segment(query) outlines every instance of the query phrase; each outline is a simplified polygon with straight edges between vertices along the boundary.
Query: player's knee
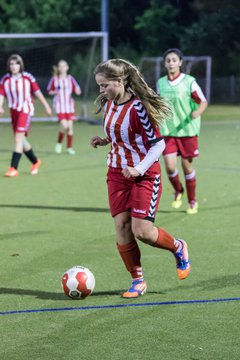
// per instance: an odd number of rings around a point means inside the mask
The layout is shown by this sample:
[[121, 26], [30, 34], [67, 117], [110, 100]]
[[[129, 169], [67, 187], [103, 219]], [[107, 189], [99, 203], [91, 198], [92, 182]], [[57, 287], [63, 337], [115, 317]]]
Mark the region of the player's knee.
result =
[[148, 234], [149, 236], [147, 229], [143, 226], [137, 225], [133, 225], [132, 227], [132, 231], [135, 237], [136, 238], [141, 241], [143, 242], [147, 242], [148, 240]]
[[122, 221], [124, 222], [118, 222], [115, 224], [116, 230], [118, 234], [124, 237], [128, 235], [131, 231], [131, 226], [130, 222], [126, 222]]

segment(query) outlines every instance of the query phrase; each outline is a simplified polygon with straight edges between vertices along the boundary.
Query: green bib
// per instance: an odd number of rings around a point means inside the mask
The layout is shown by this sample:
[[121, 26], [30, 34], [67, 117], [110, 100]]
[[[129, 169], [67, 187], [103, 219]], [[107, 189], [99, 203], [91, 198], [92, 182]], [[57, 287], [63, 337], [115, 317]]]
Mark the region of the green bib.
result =
[[161, 133], [163, 136], [182, 137], [190, 137], [195, 135], [199, 136], [200, 132], [200, 128], [201, 118], [199, 117], [195, 119], [191, 119], [191, 113], [196, 110], [198, 106], [191, 97], [191, 85], [195, 78], [189, 75], [185, 75], [181, 82], [174, 86], [170, 86], [167, 75], [161, 78], [157, 81], [158, 94], [163, 97], [168, 99], [171, 105], [173, 116], [166, 121], [160, 128]]

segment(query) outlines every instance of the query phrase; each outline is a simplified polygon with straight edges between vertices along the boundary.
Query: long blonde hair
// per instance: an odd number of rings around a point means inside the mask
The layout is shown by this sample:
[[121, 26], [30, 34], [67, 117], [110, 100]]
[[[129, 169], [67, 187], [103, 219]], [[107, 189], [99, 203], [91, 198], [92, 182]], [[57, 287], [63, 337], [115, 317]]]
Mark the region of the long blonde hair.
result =
[[[159, 96], [154, 90], [149, 87], [145, 81], [143, 76], [137, 68], [137, 67], [128, 61], [121, 59], [111, 59], [98, 64], [95, 69], [94, 74], [102, 74], [109, 80], [117, 80], [122, 79], [126, 91], [138, 97], [142, 102], [147, 111], [149, 119], [153, 125], [158, 126], [170, 116], [171, 110], [169, 105], [166, 100]], [[95, 102], [99, 107], [97, 113], [101, 111], [107, 101], [107, 98], [100, 94]]]

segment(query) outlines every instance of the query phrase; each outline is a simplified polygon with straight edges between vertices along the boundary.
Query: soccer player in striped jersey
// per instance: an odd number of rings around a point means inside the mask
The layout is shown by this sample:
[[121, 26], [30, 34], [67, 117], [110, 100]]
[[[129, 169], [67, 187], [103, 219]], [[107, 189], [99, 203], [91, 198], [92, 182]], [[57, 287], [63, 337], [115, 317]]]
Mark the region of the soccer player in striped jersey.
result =
[[164, 62], [168, 75], [159, 79], [157, 83], [158, 93], [163, 97], [169, 100], [172, 106], [172, 116], [161, 126], [161, 133], [164, 137], [166, 147], [163, 153], [164, 160], [167, 173], [175, 192], [172, 204], [172, 208], [179, 208], [182, 204], [182, 197], [184, 192], [184, 188], [179, 178], [177, 163], [177, 156], [181, 156], [181, 163], [184, 174], [187, 194], [189, 206], [186, 213], [192, 215], [198, 213], [198, 205], [196, 197], [196, 173], [193, 167], [193, 159], [198, 156], [199, 152], [198, 147], [198, 138], [200, 131], [200, 127], [201, 115], [208, 106], [207, 101], [201, 89], [197, 83], [194, 77], [181, 72], [181, 68], [183, 61], [183, 53], [178, 49], [168, 49], [163, 56]]
[[60, 60], [57, 65], [53, 67], [54, 71], [54, 75], [51, 79], [48, 85], [48, 90], [49, 94], [54, 96], [53, 100], [54, 108], [59, 120], [60, 124], [60, 129], [58, 135], [58, 139], [55, 148], [56, 153], [60, 154], [62, 151], [62, 145], [65, 134], [67, 133], [67, 151], [70, 155], [74, 155], [75, 151], [72, 146], [73, 142], [73, 121], [76, 120], [75, 112], [74, 107], [74, 101], [72, 95], [74, 93], [77, 95], [81, 95], [81, 89], [79, 85], [73, 76], [68, 73], [69, 68], [68, 63], [64, 60]]
[[4, 176], [9, 177], [13, 177], [18, 176], [18, 166], [23, 152], [32, 163], [30, 171], [31, 175], [37, 174], [41, 164], [41, 160], [37, 158], [30, 144], [27, 139], [27, 135], [34, 110], [32, 94], [36, 96], [43, 105], [48, 116], [50, 116], [52, 112], [35, 79], [30, 73], [24, 71], [24, 64], [22, 59], [19, 55], [15, 54], [10, 56], [7, 62], [8, 73], [1, 79], [0, 86], [0, 114], [4, 114], [3, 105], [4, 97], [6, 97], [10, 111], [12, 123], [12, 126], [15, 138], [15, 147], [13, 153], [10, 167]]
[[95, 78], [101, 92], [98, 99], [99, 107], [104, 113], [104, 130], [107, 137], [94, 136], [90, 143], [94, 148], [111, 144], [107, 162], [108, 166], [107, 180], [109, 201], [111, 213], [114, 219], [117, 238], [117, 248], [126, 267], [132, 278], [132, 285], [122, 296], [126, 298], [135, 298], [146, 293], [147, 286], [143, 276], [140, 251], [136, 239], [157, 248], [169, 250], [175, 257], [177, 264], [177, 271], [179, 279], [185, 279], [190, 271], [190, 264], [187, 245], [185, 241], [173, 237], [162, 228], [154, 226], [154, 221], [162, 191], [160, 165], [158, 159], [165, 147], [165, 142], [160, 133], [158, 124], [169, 115], [169, 108], [164, 100], [148, 87], [141, 74], [135, 66], [126, 60], [118, 59], [112, 59], [99, 64], [95, 70]]

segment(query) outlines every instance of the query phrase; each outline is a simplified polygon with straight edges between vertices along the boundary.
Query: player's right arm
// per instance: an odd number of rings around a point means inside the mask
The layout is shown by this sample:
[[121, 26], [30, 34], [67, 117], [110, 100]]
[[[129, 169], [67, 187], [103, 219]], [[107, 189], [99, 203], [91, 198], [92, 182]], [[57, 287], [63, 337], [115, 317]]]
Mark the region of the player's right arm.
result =
[[4, 97], [1, 93], [0, 95], [0, 114], [1, 116], [4, 112], [3, 105], [4, 99]]
[[94, 148], [97, 148], [99, 146], [105, 146], [109, 144], [110, 143], [110, 139], [106, 138], [102, 138], [98, 136], [93, 137], [90, 141], [90, 145]]

